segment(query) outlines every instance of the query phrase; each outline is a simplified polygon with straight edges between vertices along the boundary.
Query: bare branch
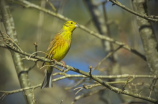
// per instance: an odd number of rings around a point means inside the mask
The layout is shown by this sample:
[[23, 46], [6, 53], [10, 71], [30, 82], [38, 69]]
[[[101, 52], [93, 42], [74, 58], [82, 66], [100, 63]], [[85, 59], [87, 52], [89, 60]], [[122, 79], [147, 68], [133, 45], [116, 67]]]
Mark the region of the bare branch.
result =
[[[79, 25], [78, 23], [79, 28], [80, 28], [90, 34], [100, 39], [105, 40], [118, 45], [121, 46], [126, 49], [137, 55], [143, 59], [146, 60], [146, 57], [135, 49], [131, 47], [126, 44], [115, 40], [106, 36], [104, 36], [100, 34], [90, 30], [84, 26], [83, 25]], [[15, 0], [17, 1], [13, 0], [8, 0], [14, 2], [27, 8], [33, 8], [44, 12], [51, 15], [56, 17], [62, 20], [69, 21], [67, 20], [71, 20], [70, 19], [62, 15], [46, 9], [39, 6], [35, 4], [28, 2], [30, 1], [22, 0]]]
[[117, 51], [123, 47], [121, 46], [119, 47], [113, 51], [107, 54], [107, 56], [100, 61], [93, 69], [93, 71], [99, 67], [107, 58], [108, 60], [108, 56], [109, 57], [112, 55]]
[[[16, 49], [20, 47], [18, 47], [18, 42], [17, 35], [14, 24], [14, 20], [10, 12], [8, 4], [7, 6], [5, 0], [0, 0], [0, 6], [2, 18], [6, 31], [9, 36], [8, 38], [14, 41], [10, 41], [8, 44], [10, 45], [10, 42], [12, 46], [13, 45], [12, 47], [16, 47]], [[20, 72], [26, 70], [24, 66], [23, 67], [23, 62], [20, 60], [22, 60], [20, 54], [17, 53], [13, 51], [11, 51], [12, 56], [14, 63], [17, 75], [19, 75], [19, 73], [22, 73]], [[21, 74], [18, 78], [20, 83], [20, 84], [22, 88], [29, 87], [31, 86], [28, 76], [28, 74], [26, 73]], [[34, 93], [34, 91], [32, 90], [25, 90], [23, 94], [25, 98], [27, 103], [30, 104], [35, 104]]]
[[96, 94], [103, 90], [105, 90], [105, 88], [102, 88], [104, 89], [94, 91], [89, 93], [82, 94], [75, 97], [74, 101], [71, 102], [71, 104], [73, 104], [80, 99], [83, 98]]
[[[150, 22], [142, 18], [137, 17], [139, 18], [137, 18], [138, 22], [139, 30], [142, 41], [146, 55], [147, 60], [148, 64], [148, 66], [150, 69], [150, 70], [152, 73], [153, 74], [157, 75], [158, 73], [158, 57], [157, 46], [157, 42], [154, 32], [152, 28], [152, 26]], [[147, 10], [147, 6], [145, 0], [133, 0], [134, 9], [138, 11], [138, 13], [142, 13], [146, 15], [147, 15], [146, 8]]]
[[[69, 69], [70, 70], [81, 74], [87, 77], [90, 77], [91, 78], [102, 85], [111, 90], [117, 93], [123, 94], [131, 96], [145, 100], [155, 103], [157, 102], [157, 100], [143, 96], [136, 94], [131, 93], [126, 90], [123, 91], [123, 90], [112, 86], [106, 82], [105, 82], [99, 78], [98, 78], [93, 75], [93, 77], [90, 76], [89, 73], [83, 71], [73, 67], [66, 65], [65, 64], [65, 68]], [[30, 57], [35, 58], [40, 60], [38, 61], [50, 62], [54, 62], [54, 60], [50, 60], [46, 58], [33, 55]], [[31, 55], [25, 52], [22, 52], [14, 49], [11, 47], [8, 48], [12, 50], [15, 52], [19, 53], [23, 55], [29, 56]], [[63, 66], [64, 66], [62, 63], [58, 62], [56, 62], [56, 65]], [[62, 76], [65, 77], [67, 76]], [[148, 76], [150, 76], [149, 74]], [[156, 77], [155, 75], [154, 77]]]
[[116, 5], [129, 12], [135, 15], [150, 21], [154, 22], [158, 22], [158, 19], [155, 19], [151, 18], [145, 14], [139, 13], [132, 10], [128, 8], [123, 5], [117, 0], [108, 0], [114, 4], [112, 5]]

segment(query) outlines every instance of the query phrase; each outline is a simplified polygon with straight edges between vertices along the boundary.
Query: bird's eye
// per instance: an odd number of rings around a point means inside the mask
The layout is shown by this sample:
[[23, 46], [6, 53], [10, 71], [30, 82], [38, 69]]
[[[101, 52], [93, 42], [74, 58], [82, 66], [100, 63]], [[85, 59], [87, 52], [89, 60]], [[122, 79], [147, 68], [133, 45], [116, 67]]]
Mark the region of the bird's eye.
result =
[[73, 22], [70, 23], [73, 24]]

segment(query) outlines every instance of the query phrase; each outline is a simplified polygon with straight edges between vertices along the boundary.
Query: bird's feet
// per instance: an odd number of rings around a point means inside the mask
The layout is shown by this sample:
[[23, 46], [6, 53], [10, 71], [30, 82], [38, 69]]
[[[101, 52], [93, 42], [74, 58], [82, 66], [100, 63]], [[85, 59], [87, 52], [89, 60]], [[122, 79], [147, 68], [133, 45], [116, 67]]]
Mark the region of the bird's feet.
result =
[[[63, 68], [60, 70], [64, 71], [65, 67], [66, 66], [64, 61], [59, 61], [63, 64]], [[54, 64], [55, 66], [58, 61], [54, 59], [52, 59], [54, 62]]]
[[60, 61], [63, 63], [63, 67], [62, 69], [64, 72], [65, 66], [66, 66], [64, 61]]

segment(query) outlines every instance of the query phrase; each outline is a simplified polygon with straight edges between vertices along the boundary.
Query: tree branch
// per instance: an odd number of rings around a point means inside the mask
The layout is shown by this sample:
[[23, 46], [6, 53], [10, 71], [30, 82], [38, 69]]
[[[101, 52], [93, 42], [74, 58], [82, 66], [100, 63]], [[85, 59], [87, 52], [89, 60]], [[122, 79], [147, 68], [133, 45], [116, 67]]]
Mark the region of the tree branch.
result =
[[[90, 76], [88, 72], [85, 72], [76, 68], [72, 67], [68, 65], [65, 65], [65, 68], [70, 70], [81, 74], [94, 80], [102, 85], [107, 88], [117, 93], [122, 94], [128, 95], [131, 96], [141, 99], [146, 100], [150, 102], [157, 103], [157, 100], [147, 97], [139, 95], [140, 94], [135, 94], [131, 93], [126, 90], [123, 90], [116, 87], [111, 86], [108, 82], [105, 82], [99, 78], [95, 77], [97, 76], [92, 75]], [[14, 48], [8, 46], [8, 49], [10, 49], [15, 52], [19, 53], [26, 56], [30, 56], [32, 58], [38, 59], [40, 61], [50, 62], [54, 62], [54, 60], [50, 60], [46, 58], [37, 56], [30, 54], [27, 53], [22, 51], [17, 51], [19, 50], [13, 49]], [[63, 64], [59, 62], [56, 62], [56, 65], [63, 66]], [[62, 76], [65, 77], [67, 76]], [[156, 77], [155, 75], [154, 77]]]
[[[42, 85], [40, 84], [37, 85], [28, 87], [20, 89], [9, 91], [2, 91], [1, 89], [0, 93], [4, 93], [3, 94], [0, 98], [1, 99], [3, 100], [6, 96], [12, 94], [20, 92], [27, 90], [35, 89], [40, 87]], [[73, 75], [62, 73], [55, 73], [52, 75], [65, 75], [58, 78], [53, 79], [52, 81], [54, 82], [67, 78], [78, 78], [76, 77], [80, 78], [78, 77], [83, 77], [84, 79], [89, 77], [85, 76], [86, 75]], [[86, 89], [90, 89], [96, 87], [101, 86], [101, 84], [93, 84], [89, 85], [84, 85], [82, 86]], [[106, 82], [109, 84], [126, 84], [127, 81], [115, 81], [113, 82]], [[113, 75], [114, 76], [104, 76], [106, 77], [98, 75], [94, 75], [95, 77], [102, 78], [110, 78], [108, 79], [116, 77], [114, 78], [118, 77]], [[134, 75], [136, 79], [137, 78], [141, 77], [143, 75], [136, 75], [139, 77], [136, 77], [134, 74], [133, 77]], [[119, 75], [123, 77], [119, 77], [119, 78], [123, 78], [127, 77], [123, 75]], [[74, 87], [70, 87], [66, 90], [71, 89], [76, 86], [72, 86]], [[130, 82], [133, 80], [128, 81]], [[80, 84], [76, 85], [77, 86]], [[145, 75], [144, 76], [145, 78]]]
[[[17, 34], [15, 28], [14, 23], [13, 19], [14, 20], [10, 12], [8, 4], [7, 6], [5, 0], [0, 0], [0, 6], [2, 18], [7, 34], [9, 35], [16, 44], [18, 44]], [[21, 60], [22, 60], [20, 54], [13, 51], [11, 51], [12, 56], [14, 63], [17, 75], [22, 71], [23, 71], [27, 68], [24, 68], [23, 63]], [[18, 78], [20, 83], [20, 84], [22, 88], [29, 87], [30, 87], [30, 83], [29, 81], [28, 74], [26, 73], [21, 74]], [[30, 104], [35, 104], [34, 94], [33, 90], [25, 90], [23, 94], [25, 98], [27, 103]]]
[[[148, 64], [149, 67], [151, 72], [152, 72], [152, 74], [158, 75], [158, 59], [157, 44], [158, 44], [156, 40], [156, 37], [155, 36], [150, 22], [142, 18], [138, 18], [140, 17], [137, 18], [139, 27], [140, 27], [139, 30], [142, 41], [146, 55], [147, 60]], [[139, 11], [137, 12], [141, 14], [146, 14], [147, 16], [147, 10], [146, 12], [147, 7], [145, 1], [146, 0], [134, 0], [133, 3], [135, 10]]]
[[92, 92], [84, 93], [75, 97], [74, 101], [71, 102], [71, 104], [73, 104], [77, 101], [82, 98], [88, 97], [98, 93], [101, 91], [105, 90], [105, 88], [102, 88], [104, 89], [94, 91]]
[[[105, 8], [103, 8], [104, 14], [104, 16], [105, 17], [101, 16], [101, 12], [98, 8], [92, 1], [93, 0], [84, 0], [85, 3], [92, 18], [94, 25], [97, 29], [100, 34], [111, 37], [109, 27], [107, 24], [107, 20], [108, 22], [107, 18]], [[103, 47], [106, 54], [112, 51], [113, 51], [113, 47], [111, 43], [108, 41], [102, 40]], [[113, 62], [114, 60], [112, 55], [109, 59], [110, 59], [112, 60], [109, 60]], [[105, 7], [104, 3], [103, 6], [104, 7]]]
[[108, 0], [114, 4], [112, 5], [116, 5], [129, 12], [135, 15], [150, 21], [154, 22], [158, 22], [158, 19], [154, 19], [149, 16], [149, 17], [145, 14], [137, 12], [134, 11], [128, 8], [123, 5], [117, 0]]
[[[146, 58], [143, 54], [139, 52], [135, 49], [131, 47], [126, 44], [115, 40], [106, 36], [104, 36], [100, 34], [90, 30], [84, 26], [79, 24], [78, 23], [79, 28], [80, 28], [90, 34], [100, 39], [105, 40], [118, 45], [120, 46], [124, 46], [122, 47], [128, 50], [142, 58], [144, 60], [146, 60]], [[14, 2], [27, 8], [31, 8], [39, 10], [44, 12], [45, 13], [49, 14], [58, 18], [62, 20], [69, 21], [67, 20], [71, 20], [70, 19], [62, 15], [46, 9], [39, 6], [35, 4], [29, 2], [25, 0], [15, 0], [17, 1], [13, 0], [8, 0]]]

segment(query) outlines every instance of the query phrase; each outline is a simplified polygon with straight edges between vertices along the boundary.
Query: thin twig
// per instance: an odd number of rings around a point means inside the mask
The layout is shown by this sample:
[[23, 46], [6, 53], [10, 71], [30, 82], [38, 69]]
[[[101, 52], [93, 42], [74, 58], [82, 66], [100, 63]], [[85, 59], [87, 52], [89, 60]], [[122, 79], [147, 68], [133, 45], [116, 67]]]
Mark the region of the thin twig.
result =
[[[18, 76], [19, 78], [22, 73], [27, 73], [37, 65], [38, 60], [36, 60], [33, 66], [29, 67], [29, 69], [28, 70], [24, 70], [19, 73]], [[36, 42], [34, 43], [35, 49], [35, 56], [37, 56], [38, 55], [37, 50], [37, 48], [38, 46]], [[30, 56], [29, 59], [31, 59]]]
[[52, 10], [54, 10], [57, 14], [57, 10], [53, 4], [54, 3], [52, 3], [47, 0], [48, 4], [51, 6]]
[[71, 104], [73, 104], [80, 99], [83, 98], [90, 96], [91, 96], [100, 92], [101, 91], [107, 89], [105, 88], [91, 92], [79, 95], [75, 97], [74, 101], [71, 102]]
[[[110, 85], [109, 83], [105, 82], [99, 78], [97, 77], [93, 77], [95, 76], [91, 77], [93, 80], [99, 83], [105, 87], [117, 93], [119, 93], [135, 97], [141, 99], [149, 101], [155, 103], [157, 102], [157, 100], [143, 96], [129, 92], [126, 90], [122, 91], [122, 90], [116, 87]], [[83, 71], [73, 67], [66, 65], [65, 64], [65, 68], [68, 68], [72, 71], [79, 73], [88, 77], [90, 77], [89, 73]], [[21, 51], [14, 49], [16, 48], [11, 47], [7, 46], [9, 47], [5, 47], [3, 48], [7, 48], [15, 52], [22, 54], [26, 56], [30, 56], [31, 55], [25, 52], [21, 52]], [[38, 57], [39, 61], [51, 62], [54, 62], [54, 60], [47, 59], [42, 57], [42, 58], [38, 56], [33, 55], [30, 57], [35, 58], [37, 59]], [[63, 64], [58, 62], [56, 62], [57, 65], [62, 66], [63, 66]]]
[[[90, 30], [84, 26], [79, 24], [78, 23], [79, 28], [80, 28], [85, 31], [92, 35], [93, 35], [98, 38], [104, 40], [111, 42], [118, 45], [123, 46], [123, 48], [124, 48], [128, 50], [137, 55], [143, 59], [146, 60], [146, 58], [143, 54], [139, 52], [135, 49], [131, 47], [126, 44], [115, 40], [109, 37], [101, 35], [101, 34], [95, 32]], [[58, 18], [66, 21], [70, 20], [70, 19], [62, 15], [46, 9], [39, 6], [35, 4], [28, 2], [30, 1], [22, 0], [23, 1], [19, 0], [14, 1], [16, 0], [8, 0], [10, 1], [18, 4], [23, 6], [27, 8], [32, 8], [42, 11]]]
[[135, 79], [130, 77], [129, 77], [125, 83], [122, 89], [123, 90], [125, 90], [125, 88], [129, 82], [133, 81]]
[[89, 74], [91, 78], [92, 76], [92, 66], [89, 66]]
[[65, 88], [67, 90], [69, 90], [79, 85], [83, 82], [84, 82], [86, 78], [81, 79], [79, 82], [78, 80], [78, 84], [77, 82], [74, 86]]
[[150, 21], [154, 22], [158, 22], [158, 19], [149, 18], [151, 17], [146, 15], [147, 14], [141, 14], [132, 10], [128, 8], [124, 5], [123, 5], [117, 0], [108, 0], [114, 4], [112, 5], [116, 5], [129, 12], [135, 15], [143, 18]]
[[154, 78], [156, 79], [153, 79], [151, 84], [149, 88], [150, 88], [150, 91], [149, 96], [150, 98], [153, 91], [155, 88], [156, 83], [158, 79], [158, 78]]
[[94, 67], [92, 71], [94, 71], [96, 69], [107, 59], [117, 51], [123, 47], [121, 46], [118, 47], [118, 48], [113, 51], [109, 53], [108, 54], [105, 58], [104, 58]]
[[[6, 0], [0, 0], [0, 10], [1, 10], [0, 14], [2, 18], [4, 26], [6, 30], [6, 33], [10, 36], [6, 38], [12, 39], [12, 41], [9, 41], [9, 46], [6, 47], [10, 48], [8, 47], [16, 48], [16, 50], [18, 50], [22, 52], [24, 52], [18, 49], [20, 49], [18, 40], [16, 31], [15, 27], [14, 20], [10, 11], [9, 4], [8, 6]], [[25, 70], [27, 68], [25, 68], [21, 58], [20, 54], [17, 53], [13, 51], [11, 51], [12, 57], [14, 64], [15, 70], [17, 74], [17, 76], [20, 72]], [[18, 79], [20, 84], [20, 85], [22, 88], [26, 87], [30, 87], [31, 85], [30, 81], [29, 80], [28, 74], [26, 73], [22, 74], [21, 75]], [[23, 97], [24, 95], [27, 104], [35, 104], [34, 94], [33, 90], [28, 90], [23, 92]], [[11, 42], [11, 46], [10, 44]]]

